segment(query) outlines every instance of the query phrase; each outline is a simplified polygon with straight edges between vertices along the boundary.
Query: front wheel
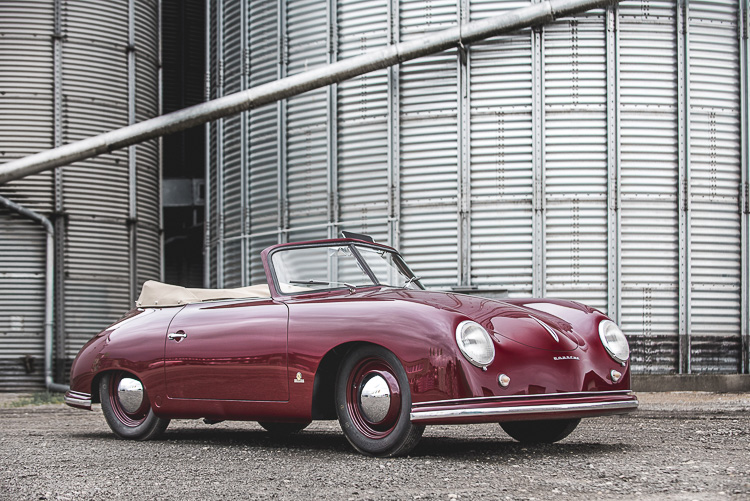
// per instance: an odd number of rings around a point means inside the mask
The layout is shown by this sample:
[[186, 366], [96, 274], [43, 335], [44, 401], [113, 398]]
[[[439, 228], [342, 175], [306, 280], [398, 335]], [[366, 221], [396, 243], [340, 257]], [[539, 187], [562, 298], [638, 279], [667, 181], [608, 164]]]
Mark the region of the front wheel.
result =
[[501, 422], [500, 425], [505, 432], [517, 441], [524, 443], [553, 443], [563, 439], [569, 435], [577, 426], [580, 422], [580, 419], [562, 419], [558, 420], [521, 421], [509, 422]]
[[346, 437], [355, 449], [367, 455], [383, 457], [406, 455], [419, 442], [425, 427], [410, 422], [411, 397], [407, 375], [399, 359], [389, 351], [379, 346], [363, 346], [352, 351], [338, 370], [335, 389], [336, 410], [341, 427]]
[[163, 432], [169, 424], [170, 420], [158, 417], [153, 413], [147, 393], [141, 381], [131, 374], [121, 371], [106, 373], [100, 381], [99, 388], [102, 411], [107, 422], [112, 431], [121, 438], [137, 440], [147, 440], [155, 438]]

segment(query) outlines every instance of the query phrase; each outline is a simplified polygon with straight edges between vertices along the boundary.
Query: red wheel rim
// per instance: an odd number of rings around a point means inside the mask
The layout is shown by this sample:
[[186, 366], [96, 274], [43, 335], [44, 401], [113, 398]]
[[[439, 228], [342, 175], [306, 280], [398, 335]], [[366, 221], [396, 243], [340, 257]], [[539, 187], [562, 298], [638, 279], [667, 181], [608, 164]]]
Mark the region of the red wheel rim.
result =
[[144, 422], [148, 415], [150, 408], [150, 404], [144, 388], [143, 395], [143, 399], [139, 407], [135, 410], [131, 412], [126, 410], [120, 400], [118, 389], [121, 381], [125, 378], [136, 379], [134, 376], [123, 372], [118, 372], [110, 378], [109, 391], [109, 400], [112, 410], [119, 421], [124, 425], [130, 427], [136, 427]]
[[[388, 436], [398, 424], [401, 411], [401, 394], [399, 384], [394, 371], [389, 364], [381, 359], [373, 357], [369, 357], [361, 360], [357, 363], [349, 375], [346, 395], [348, 411], [354, 425], [361, 434], [372, 439], [379, 439]], [[369, 419], [363, 410], [361, 398], [363, 386], [370, 379], [376, 376], [382, 378], [387, 384], [390, 394], [390, 404], [385, 417], [376, 421]]]

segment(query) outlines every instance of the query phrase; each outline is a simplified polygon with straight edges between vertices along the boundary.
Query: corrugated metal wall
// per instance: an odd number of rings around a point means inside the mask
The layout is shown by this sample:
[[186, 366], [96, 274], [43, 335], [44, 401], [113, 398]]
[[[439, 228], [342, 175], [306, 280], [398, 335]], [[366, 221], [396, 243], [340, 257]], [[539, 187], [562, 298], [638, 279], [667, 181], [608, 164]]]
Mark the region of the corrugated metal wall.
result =
[[[19, 2], [6, 2], [0, 6], [0, 67], [0, 161], [7, 161], [53, 146], [53, 49], [49, 36], [54, 29], [53, 2]], [[37, 224], [17, 216], [4, 209], [0, 209], [0, 337], [0, 391], [14, 388], [25, 389], [37, 386], [43, 381], [45, 238], [44, 230]], [[22, 184], [16, 183], [13, 188], [17, 198], [34, 210], [50, 213], [53, 207], [51, 195], [53, 177], [49, 172], [30, 177]], [[25, 116], [23, 127], [8, 118]], [[8, 190], [3, 189], [0, 193], [9, 198]], [[33, 367], [26, 365], [33, 360]], [[48, 36], [40, 37], [41, 32]]]
[[[0, 3], [0, 161], [6, 161], [91, 136], [155, 116], [159, 109], [159, 1], [109, 0], [38, 0]], [[159, 143], [153, 141], [1, 186], [1, 195], [53, 219], [56, 227], [56, 339], [61, 340], [55, 348], [57, 380], [65, 379], [70, 361], [89, 338], [129, 309], [141, 282], [161, 276]], [[42, 227], [4, 211], [0, 217], [0, 391], [43, 388], [44, 234]], [[21, 358], [32, 357], [32, 366], [25, 366]]]
[[[707, 372], [722, 373], [748, 372], [747, 217], [747, 0], [627, 0], [614, 7], [480, 42], [363, 76], [248, 113], [229, 135], [229, 119], [212, 127], [210, 163], [211, 237], [207, 247], [212, 285], [262, 282], [258, 252], [272, 242], [334, 236], [342, 229], [365, 232], [401, 249], [426, 285], [433, 288], [470, 287], [493, 293], [504, 288], [513, 297], [536, 295], [574, 298], [601, 309], [621, 323], [631, 339], [635, 371], [645, 373]], [[283, 0], [252, 3], [239, 15], [217, 0], [207, 0], [211, 21], [211, 67], [212, 96], [252, 86], [376, 48], [525, 5], [523, 1], [483, 0]], [[248, 70], [243, 82], [227, 78]]]

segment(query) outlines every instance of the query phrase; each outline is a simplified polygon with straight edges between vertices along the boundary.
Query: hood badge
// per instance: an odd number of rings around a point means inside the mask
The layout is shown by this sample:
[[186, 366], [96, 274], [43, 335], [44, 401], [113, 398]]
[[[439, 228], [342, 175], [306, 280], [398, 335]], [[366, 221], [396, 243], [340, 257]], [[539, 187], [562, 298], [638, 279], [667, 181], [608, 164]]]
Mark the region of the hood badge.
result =
[[559, 338], [557, 334], [548, 325], [537, 318], [536, 317], [532, 317], [538, 323], [552, 336], [555, 341], [559, 343]]
[[569, 356], [556, 356], [552, 358], [555, 360], [579, 360], [581, 359], [577, 356], [567, 355]]

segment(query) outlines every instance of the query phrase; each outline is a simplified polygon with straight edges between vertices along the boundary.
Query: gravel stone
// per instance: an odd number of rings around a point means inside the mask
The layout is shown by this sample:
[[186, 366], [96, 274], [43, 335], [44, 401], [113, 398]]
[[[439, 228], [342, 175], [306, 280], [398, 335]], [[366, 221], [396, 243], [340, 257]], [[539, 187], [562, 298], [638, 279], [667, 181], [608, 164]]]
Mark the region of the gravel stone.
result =
[[688, 392], [638, 394], [642, 407], [630, 415], [585, 419], [569, 437], [554, 445], [525, 446], [513, 441], [495, 424], [427, 427], [423, 439], [408, 458], [379, 459], [362, 456], [351, 448], [335, 421], [316, 422], [300, 434], [284, 438], [273, 437], [253, 422], [224, 422], [209, 426], [198, 420], [174, 420], [159, 441], [136, 442], [117, 439], [108, 428], [97, 405], [92, 413], [59, 405], [12, 407], [8, 403], [18, 396], [0, 394], [0, 500], [75, 500], [145, 499], [166, 500], [221, 499], [461, 500], [474, 499], [612, 499], [679, 500], [750, 499], [750, 394], [719, 394]]

